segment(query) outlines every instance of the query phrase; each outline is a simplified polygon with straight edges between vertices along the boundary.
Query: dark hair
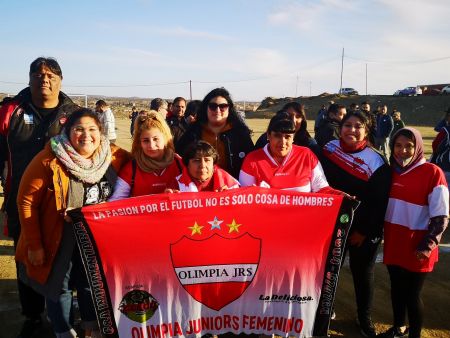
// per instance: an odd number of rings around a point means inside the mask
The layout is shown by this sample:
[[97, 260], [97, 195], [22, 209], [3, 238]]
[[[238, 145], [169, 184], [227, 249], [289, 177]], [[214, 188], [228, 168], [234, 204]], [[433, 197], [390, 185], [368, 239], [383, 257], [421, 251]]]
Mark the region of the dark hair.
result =
[[208, 121], [207, 111], [208, 109], [208, 103], [214, 98], [219, 96], [225, 98], [229, 106], [228, 110], [229, 114], [226, 122], [231, 122], [232, 126], [241, 126], [246, 129], [250, 132], [248, 127], [239, 116], [236, 110], [233, 102], [229, 92], [224, 88], [222, 87], [214, 89], [207, 94], [202, 101], [197, 114], [197, 120], [199, 123], [206, 124]]
[[360, 104], [361, 106], [366, 104], [370, 105], [368, 101], [364, 101]]
[[372, 125], [372, 123], [369, 117], [363, 112], [358, 110], [356, 111], [350, 112], [345, 115], [341, 121], [339, 126], [341, 131], [343, 124], [349, 119], [349, 118], [354, 117], [358, 118], [363, 125], [365, 126], [366, 134], [366, 139], [368, 139]]
[[154, 98], [150, 103], [150, 110], [153, 110], [157, 111], [163, 106], [167, 106], [168, 108], [168, 104], [166, 100], [159, 98]]
[[191, 115], [195, 117], [197, 116], [197, 113], [201, 105], [202, 101], [198, 100], [193, 100], [187, 103], [185, 112], [184, 117], [191, 116]]
[[305, 146], [308, 144], [308, 140], [312, 138], [311, 136], [307, 130], [307, 120], [304, 105], [297, 102], [290, 102], [286, 104], [285, 104], [283, 108], [283, 109], [287, 110], [291, 107], [296, 113], [301, 115], [302, 120], [300, 126], [300, 127], [296, 132], [294, 138], [294, 144], [299, 145]]
[[70, 131], [75, 123], [80, 119], [83, 117], [89, 117], [95, 120], [95, 122], [99, 129], [101, 134], [103, 134], [103, 129], [102, 124], [100, 121], [98, 114], [93, 111], [93, 110], [86, 108], [82, 108], [77, 110], [76, 110], [68, 117], [63, 130], [68, 138], [70, 138]]
[[47, 67], [52, 72], [57, 75], [62, 79], [62, 71], [56, 59], [50, 57], [44, 58], [46, 57], [40, 57], [36, 59], [30, 64], [29, 76], [33, 73], [35, 73], [40, 70], [41, 67]]
[[327, 113], [329, 117], [329, 115], [330, 113], [337, 114], [340, 109], [347, 108], [343, 105], [337, 104], [331, 104], [329, 107]]
[[105, 107], [107, 106], [107, 103], [103, 100], [98, 100], [95, 104], [96, 106]]
[[276, 113], [271, 119], [268, 126], [267, 133], [274, 132], [278, 132], [290, 134], [294, 134], [295, 132], [295, 125], [291, 117], [286, 111], [282, 110]]
[[176, 97], [173, 101], [172, 103], [175, 104], [180, 101], [182, 101], [186, 102], [186, 100], [182, 97]]
[[183, 162], [187, 167], [190, 160], [199, 157], [213, 157], [213, 163], [216, 164], [219, 158], [218, 154], [214, 147], [207, 142], [199, 140], [199, 141], [192, 143], [187, 147], [183, 157]]

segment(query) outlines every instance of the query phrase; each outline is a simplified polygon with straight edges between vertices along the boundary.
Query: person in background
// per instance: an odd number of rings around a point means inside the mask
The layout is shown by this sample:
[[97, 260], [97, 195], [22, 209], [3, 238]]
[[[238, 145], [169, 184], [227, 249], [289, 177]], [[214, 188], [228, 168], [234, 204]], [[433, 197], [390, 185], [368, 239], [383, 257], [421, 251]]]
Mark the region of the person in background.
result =
[[209, 143], [203, 141], [199, 141], [190, 145], [186, 150], [183, 158], [183, 162], [185, 166], [182, 173], [172, 182], [169, 188], [165, 192], [187, 192], [210, 191], [221, 191], [231, 189], [239, 188], [239, 182], [224, 170], [218, 167], [216, 164], [218, 160], [218, 155], [216, 151]]
[[435, 164], [442, 169], [445, 175], [447, 182], [450, 182], [450, 124], [440, 129], [439, 133], [437, 134], [432, 143], [432, 148], [433, 152], [430, 161], [431, 163]]
[[197, 114], [202, 102], [201, 100], [193, 100], [189, 102], [188, 102], [186, 106], [185, 114], [184, 114], [186, 122], [189, 124], [187, 125], [193, 124], [197, 119]]
[[401, 112], [397, 111], [395, 111], [392, 115], [392, 117], [394, 125], [393, 129], [391, 133], [391, 137], [399, 130], [405, 127], [403, 120], [401, 120]]
[[134, 103], [133, 103], [132, 107], [132, 111], [129, 113], [130, 125], [130, 132], [131, 136], [133, 136], [134, 128], [134, 123], [136, 119], [139, 114], [139, 112], [136, 107]]
[[439, 133], [442, 129], [443, 128], [447, 126], [450, 126], [450, 107], [449, 107], [446, 112], [445, 117], [437, 123], [437, 124], [434, 128], [435, 131]]
[[172, 116], [167, 118], [167, 122], [172, 133], [173, 139], [175, 145], [187, 129], [189, 125], [185, 118], [186, 100], [182, 97], [176, 97], [173, 102], [172, 112]]
[[[0, 172], [2, 176], [2, 181], [6, 181], [4, 191], [5, 197], [3, 206], [7, 223], [5, 230], [9, 236], [13, 238], [15, 249], [21, 232], [21, 226], [17, 206], [17, 197], [20, 181], [26, 168], [36, 154], [42, 150], [49, 139], [59, 133], [70, 114], [79, 107], [65, 94], [60, 90], [63, 77], [61, 68], [55, 58], [39, 57], [30, 64], [29, 71], [29, 87], [22, 90], [19, 94], [0, 107], [0, 159], [1, 167], [6, 161], [6, 170]], [[33, 336], [42, 329], [42, 315], [45, 305], [44, 297], [18, 279], [18, 294], [22, 311], [22, 315], [26, 318], [19, 334], [18, 338], [27, 338]]]
[[107, 103], [103, 100], [98, 100], [95, 105], [95, 112], [99, 113], [99, 118], [102, 124], [104, 132], [110, 143], [115, 143], [117, 138], [115, 124], [115, 118], [113, 113], [111, 109]]
[[251, 132], [247, 125], [239, 118], [229, 92], [224, 88], [216, 88], [207, 94], [203, 100], [197, 115], [197, 119], [184, 134], [176, 145], [178, 154], [184, 154], [187, 146], [200, 140], [210, 143], [216, 150], [219, 155], [218, 166], [230, 173], [233, 177], [237, 178], [243, 161], [247, 153], [253, 150], [254, 146], [251, 137]]
[[360, 109], [359, 105], [355, 103], [351, 103], [349, 107], [349, 113], [352, 113], [359, 110]]
[[317, 116], [315, 120], [314, 127], [314, 132], [316, 133], [321, 120], [325, 119], [327, 115], [328, 107], [333, 104], [334, 104], [334, 101], [330, 101], [329, 100], [328, 105], [322, 105], [320, 110], [318, 111]]
[[390, 154], [389, 141], [389, 137], [394, 127], [392, 118], [387, 112], [387, 105], [381, 105], [379, 112], [377, 116], [377, 127], [376, 129], [377, 135], [375, 139], [375, 148], [388, 158]]
[[247, 155], [242, 166], [239, 177], [240, 186], [257, 186], [271, 188], [292, 190], [303, 192], [336, 193], [336, 191], [329, 186], [324, 174], [320, 163], [318, 159], [310, 149], [293, 144], [295, 132], [295, 124], [288, 114], [277, 114], [270, 120], [266, 135], [268, 142], [263, 148], [254, 151]]
[[365, 101], [361, 103], [360, 108], [361, 106], [361, 111], [365, 113], [368, 117], [371, 123], [370, 133], [369, 136], [369, 140], [372, 146], [376, 145], [375, 144], [376, 136], [377, 119], [377, 115], [376, 113], [371, 111], [371, 107], [368, 101]]
[[357, 320], [361, 333], [366, 337], [375, 337], [376, 333], [371, 316], [374, 287], [374, 270], [377, 251], [382, 239], [384, 216], [387, 207], [391, 176], [390, 169], [385, 158], [370, 146], [369, 138], [370, 128], [370, 122], [366, 114], [360, 111], [345, 115], [340, 125], [340, 139], [330, 141], [324, 146], [321, 161], [327, 180], [332, 187], [355, 197], [360, 201], [360, 205], [355, 211], [352, 225], [346, 244], [345, 251], [349, 253], [350, 269], [352, 274], [356, 298], [357, 310]]
[[183, 164], [180, 157], [175, 153], [173, 143], [172, 136], [170, 130], [161, 114], [155, 111], [145, 112], [136, 119], [134, 135], [131, 152], [133, 159], [126, 164], [120, 172], [113, 194], [109, 200], [112, 201], [130, 197], [163, 193], [171, 181], [182, 172]]
[[[393, 313], [393, 326], [378, 336], [384, 338], [404, 337], [415, 338], [420, 338], [424, 314], [423, 303], [420, 296], [425, 281], [438, 259], [438, 246], [444, 231], [448, 225], [449, 203], [449, 194], [445, 177], [441, 169], [432, 163], [427, 163], [424, 157], [423, 141], [419, 131], [413, 128], [405, 128], [399, 130], [393, 137], [391, 144], [391, 155], [392, 185], [390, 190], [388, 207], [385, 215], [384, 230], [384, 263], [387, 267], [391, 283], [391, 297]], [[408, 314], [409, 331], [406, 327], [406, 314]]]
[[[317, 156], [320, 152], [320, 148], [314, 138], [312, 138], [307, 130], [307, 126], [306, 113], [303, 105], [297, 102], [290, 102], [284, 105], [282, 110], [278, 111], [277, 114], [286, 114], [294, 121], [295, 127], [295, 132], [293, 144], [310, 148]], [[266, 133], [263, 133], [258, 139], [254, 147], [257, 149], [264, 147], [268, 141]]]
[[159, 98], [154, 98], [150, 103], [150, 110], [152, 110], [156, 111], [162, 115], [164, 119], [166, 119], [168, 114], [168, 103], [166, 100]]
[[105, 202], [111, 195], [119, 169], [130, 157], [128, 152], [110, 144], [102, 131], [102, 125], [97, 114], [89, 109], [81, 108], [70, 115], [61, 134], [52, 137], [43, 150], [36, 155], [25, 170], [18, 192], [17, 202], [22, 230], [17, 244], [16, 257], [18, 264], [18, 277], [46, 297], [47, 313], [56, 337], [77, 337], [74, 327], [72, 289], [76, 289], [82, 324], [86, 337], [91, 336], [100, 337], [91, 291], [75, 239], [74, 232], [66, 211], [84, 206]]
[[331, 104], [328, 110], [327, 117], [321, 121], [316, 132], [315, 137], [316, 141], [320, 148], [321, 148], [327, 143], [331, 140], [335, 139], [339, 139], [339, 135], [340, 131], [339, 127], [340, 123], [346, 114], [346, 110], [345, 106], [336, 104]]

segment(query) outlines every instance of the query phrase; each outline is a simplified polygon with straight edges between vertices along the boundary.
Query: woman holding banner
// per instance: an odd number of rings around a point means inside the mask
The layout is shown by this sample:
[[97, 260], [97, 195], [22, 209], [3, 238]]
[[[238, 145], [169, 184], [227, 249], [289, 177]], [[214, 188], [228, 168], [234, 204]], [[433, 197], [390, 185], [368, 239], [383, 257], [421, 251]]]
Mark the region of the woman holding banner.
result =
[[374, 267], [378, 248], [381, 242], [384, 217], [387, 205], [390, 186], [390, 170], [385, 158], [369, 145], [370, 121], [364, 113], [357, 111], [346, 115], [340, 123], [340, 139], [330, 141], [324, 146], [321, 161], [327, 178], [330, 185], [355, 197], [361, 202], [355, 212], [351, 230], [346, 243], [346, 249], [349, 253], [351, 271], [353, 278], [357, 307], [357, 322], [363, 335], [367, 337], [376, 337], [376, 332], [371, 317], [371, 313], [374, 285]]
[[239, 177], [239, 181], [242, 186], [250, 186], [254, 185], [269, 188], [296, 190], [300, 192], [343, 193], [330, 187], [324, 174], [320, 162], [314, 153], [309, 148], [294, 145], [295, 124], [291, 117], [286, 113], [278, 113], [270, 120], [266, 136], [269, 142], [262, 148], [254, 151], [247, 155], [244, 161]]
[[77, 290], [78, 300], [83, 327], [87, 336], [99, 334], [91, 293], [87, 279], [75, 241], [74, 234], [66, 210], [106, 201], [111, 195], [119, 169], [129, 158], [128, 152], [110, 144], [102, 132], [102, 127], [97, 114], [90, 110], [82, 108], [72, 113], [69, 117], [61, 134], [52, 138], [46, 146], [33, 160], [27, 168], [21, 180], [17, 201], [22, 228], [16, 251], [16, 260], [19, 266], [19, 277], [46, 297], [47, 311], [56, 337], [77, 337], [73, 327], [72, 286]]
[[223, 191], [225, 190], [239, 188], [239, 182], [227, 172], [217, 166], [218, 156], [217, 152], [209, 143], [202, 141], [197, 142], [189, 145], [185, 152], [183, 159], [185, 167], [181, 175], [177, 176], [169, 188], [165, 192], [187, 192], [210, 191]]
[[433, 269], [435, 264], [438, 260], [438, 246], [443, 233], [448, 224], [449, 204], [449, 194], [445, 177], [441, 169], [432, 163], [427, 163], [424, 157], [422, 136], [415, 128], [402, 128], [394, 135], [391, 144], [391, 162], [393, 184], [391, 188], [384, 226], [384, 262], [387, 266], [391, 282], [391, 297], [394, 319], [394, 326], [379, 336], [387, 338], [400, 337], [406, 337], [408, 333], [405, 325], [407, 311], [409, 323], [409, 338], [420, 338], [423, 319], [423, 304], [420, 296], [426, 277]]
[[150, 111], [146, 114], [138, 117], [135, 123], [135, 127], [131, 153], [133, 158], [120, 172], [113, 194], [110, 201], [136, 196], [163, 193], [168, 186], [183, 169], [183, 164], [180, 157], [175, 153], [172, 136], [168, 125], [162, 115], [155, 111]]

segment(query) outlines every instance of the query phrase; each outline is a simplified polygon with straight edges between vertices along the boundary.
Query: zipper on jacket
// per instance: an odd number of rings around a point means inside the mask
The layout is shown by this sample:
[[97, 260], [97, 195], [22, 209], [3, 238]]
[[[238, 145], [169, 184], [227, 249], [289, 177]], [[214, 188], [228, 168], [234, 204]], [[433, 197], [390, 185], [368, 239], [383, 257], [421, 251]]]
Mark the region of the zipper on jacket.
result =
[[66, 202], [64, 198], [63, 189], [62, 181], [59, 169], [57, 172], [58, 176], [58, 184], [60, 188], [60, 192], [61, 204], [62, 209], [66, 209]]

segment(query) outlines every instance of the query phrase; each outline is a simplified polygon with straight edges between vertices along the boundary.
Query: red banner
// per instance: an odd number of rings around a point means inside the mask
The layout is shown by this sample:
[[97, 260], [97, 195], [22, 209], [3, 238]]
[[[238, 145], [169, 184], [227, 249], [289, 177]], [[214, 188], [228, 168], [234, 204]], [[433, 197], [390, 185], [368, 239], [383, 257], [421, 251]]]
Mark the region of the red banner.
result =
[[99, 323], [103, 334], [108, 337], [157, 338], [184, 336], [200, 336], [205, 334], [240, 333], [275, 334], [283, 336], [326, 336], [345, 242], [353, 215], [352, 203], [337, 195], [309, 194], [253, 187], [216, 193], [186, 193], [145, 196], [87, 207], [70, 214], [74, 220], [74, 229], [91, 286]]

